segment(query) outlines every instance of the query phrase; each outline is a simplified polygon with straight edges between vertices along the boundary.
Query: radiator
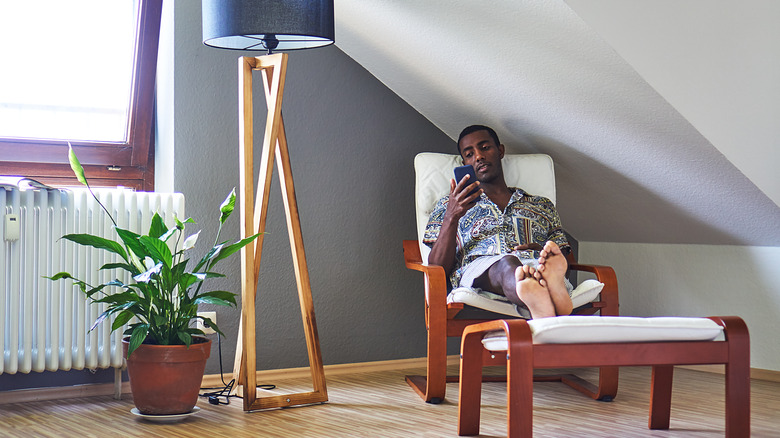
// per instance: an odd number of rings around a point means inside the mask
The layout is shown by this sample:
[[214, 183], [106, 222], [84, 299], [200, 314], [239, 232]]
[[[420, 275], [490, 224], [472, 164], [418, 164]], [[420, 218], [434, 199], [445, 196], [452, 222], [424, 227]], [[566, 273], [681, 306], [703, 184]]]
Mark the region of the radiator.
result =
[[[64, 270], [92, 285], [117, 278], [126, 282], [130, 281], [129, 275], [117, 270], [97, 272], [100, 266], [116, 260], [117, 256], [108, 252], [78, 245], [58, 238], [67, 233], [90, 233], [117, 240], [111, 221], [86, 190], [25, 190], [0, 188], [0, 267], [0, 340], [3, 356], [0, 360], [0, 372], [9, 374], [76, 369], [121, 368], [123, 364], [121, 340], [124, 327], [110, 334], [111, 321], [105, 321], [88, 334], [88, 329], [104, 309], [105, 304], [90, 303], [83, 294], [70, 280], [51, 281], [43, 278]], [[174, 225], [174, 214], [184, 220], [184, 195], [132, 191], [123, 189], [95, 190], [101, 201], [116, 219], [118, 226], [139, 233], [146, 231], [155, 212], [159, 213], [169, 227]], [[14, 229], [18, 225], [18, 239], [13, 239]]]

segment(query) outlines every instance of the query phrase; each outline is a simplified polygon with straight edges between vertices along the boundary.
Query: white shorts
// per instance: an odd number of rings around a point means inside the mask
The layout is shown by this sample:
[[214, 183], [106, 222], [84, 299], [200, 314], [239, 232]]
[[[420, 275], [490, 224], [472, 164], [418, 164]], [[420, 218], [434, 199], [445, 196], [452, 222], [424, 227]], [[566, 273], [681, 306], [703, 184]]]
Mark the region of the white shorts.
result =
[[[539, 264], [538, 259], [521, 257], [515, 253], [510, 254], [487, 256], [480, 257], [471, 262], [464, 270], [460, 282], [460, 286], [465, 287], [473, 288], [473, 284], [476, 279], [482, 275], [494, 264], [504, 257], [508, 255], [516, 257], [521, 263], [524, 266], [528, 265], [534, 268], [538, 268]], [[566, 287], [570, 297], [574, 288], [566, 277], [564, 278]]]

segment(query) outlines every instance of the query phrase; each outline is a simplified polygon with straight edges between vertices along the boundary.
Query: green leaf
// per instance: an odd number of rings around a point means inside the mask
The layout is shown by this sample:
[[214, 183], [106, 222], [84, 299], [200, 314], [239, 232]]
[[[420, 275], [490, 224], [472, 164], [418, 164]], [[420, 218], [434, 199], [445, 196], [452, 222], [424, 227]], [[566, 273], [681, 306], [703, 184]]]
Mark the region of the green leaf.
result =
[[91, 327], [89, 328], [88, 332], [90, 332], [93, 330], [108, 317], [111, 313], [110, 309], [101, 314], [93, 323]]
[[88, 234], [69, 234], [62, 236], [62, 239], [69, 240], [81, 245], [94, 247], [99, 249], [103, 249], [121, 256], [125, 260], [127, 260], [127, 255], [123, 247], [115, 241]]
[[128, 291], [128, 292], [119, 293], [108, 295], [100, 299], [94, 300], [94, 302], [98, 303], [121, 304], [119, 305], [130, 304], [135, 304], [139, 298], [137, 294], [133, 292]]
[[185, 331], [181, 330], [177, 332], [177, 336], [185, 345], [189, 347], [189, 346], [192, 342], [192, 338], [190, 334]]
[[151, 237], [158, 238], [166, 233], [168, 229], [165, 225], [161, 217], [158, 213], [155, 213], [152, 219], [148, 235]]
[[87, 290], [86, 289], [87, 285], [85, 282], [78, 280], [74, 279], [74, 285], [78, 286], [82, 293], [87, 294]]
[[[217, 327], [216, 323], [209, 318], [202, 317], [198, 316], [197, 318], [202, 320], [204, 326], [207, 326], [213, 329], [217, 332], [222, 336], [225, 336], [223, 332]], [[205, 335], [205, 333], [204, 333], [198, 329], [195, 329], [199, 331], [199, 334]]]
[[211, 267], [219, 261], [228, 257], [250, 243], [259, 236], [259, 233], [227, 246], [224, 246], [214, 258]]
[[223, 337], [225, 337], [225, 335], [219, 328], [216, 323], [211, 323], [210, 325], [212, 329], [213, 329]]
[[235, 192], [235, 187], [223, 202], [220, 206], [221, 215], [220, 218], [220, 223], [224, 224], [224, 223], [234, 210], [235, 206], [236, 197]]
[[131, 353], [140, 346], [146, 338], [148, 334], [149, 329], [149, 325], [141, 323], [134, 326], [130, 338], [128, 350], [128, 359]]
[[172, 262], [172, 253], [166, 243], [155, 237], [145, 236], [141, 236], [139, 240], [143, 246], [148, 252], [151, 257], [157, 262], [163, 262], [170, 269]]
[[175, 227], [168, 230], [162, 235], [158, 239], [164, 242], [167, 242], [171, 236], [175, 234], [179, 230]]
[[134, 268], [136, 267], [126, 263], [107, 263], [100, 267], [99, 270], [122, 269], [127, 271], [131, 273], [132, 274], [136, 272], [138, 270]]
[[198, 274], [184, 273], [178, 277], [180, 278], [179, 285], [182, 290], [186, 290], [195, 283], [199, 281], [203, 281], [207, 276], [204, 274]]
[[74, 279], [74, 278], [70, 273], [64, 272], [60, 272], [50, 277], [43, 277], [50, 280], [55, 281], [62, 279]]
[[175, 278], [180, 278], [186, 274], [187, 274], [186, 269], [186, 265], [188, 264], [189, 260], [190, 259], [186, 259], [182, 261], [181, 261], [175, 265], [171, 268], [171, 275]]
[[85, 283], [81, 282], [80, 282], [79, 286], [81, 287], [82, 291], [83, 292], [90, 298], [97, 293], [100, 292], [106, 287], [111, 286], [108, 284], [102, 284], [96, 287], [92, 288], [87, 291], [84, 286], [86, 285]]
[[116, 330], [121, 327], [125, 324], [136, 315], [134, 312], [129, 310], [125, 310], [119, 314], [115, 319], [112, 325], [112, 331]]
[[202, 274], [205, 275], [205, 278], [226, 278], [226, 275], [216, 272], [206, 272]]
[[142, 259], [147, 255], [142, 244], [139, 242], [140, 235], [128, 230], [122, 229], [117, 227], [115, 230], [121, 239], [125, 244], [128, 248], [131, 251], [137, 256]]
[[[127, 303], [120, 306], [111, 306], [98, 317], [89, 329], [90, 333], [94, 329], [107, 318], [113, 314], [120, 312], [132, 306], [135, 303]], [[111, 331], [113, 331], [120, 327], [131, 318], [134, 314], [134, 312], [130, 312], [130, 318], [128, 318], [120, 324], [113, 323]]]
[[70, 166], [79, 182], [88, 187], [88, 184], [84, 172], [84, 170], [77, 157], [69, 141], [68, 143], [69, 149], [68, 157], [69, 157]]
[[207, 304], [225, 306], [229, 306], [231, 305], [235, 306], [235, 302], [232, 303], [228, 301], [213, 297], [197, 297], [192, 303], [199, 304]]
[[236, 306], [236, 294], [232, 292], [226, 291], [211, 291], [199, 295], [193, 300], [193, 304], [206, 304], [229, 305]]
[[194, 269], [194, 271], [199, 271], [201, 267], [214, 257], [222, 248], [225, 244], [220, 244], [211, 248], [207, 254], [199, 261], [197, 265]]

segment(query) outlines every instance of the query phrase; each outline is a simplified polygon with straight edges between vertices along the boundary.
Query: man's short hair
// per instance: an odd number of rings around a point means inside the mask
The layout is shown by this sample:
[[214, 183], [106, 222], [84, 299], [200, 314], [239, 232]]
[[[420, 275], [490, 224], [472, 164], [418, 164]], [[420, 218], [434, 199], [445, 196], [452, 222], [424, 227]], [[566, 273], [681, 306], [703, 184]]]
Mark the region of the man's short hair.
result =
[[457, 145], [458, 151], [460, 154], [460, 142], [462, 139], [464, 137], [475, 132], [482, 131], [482, 130], [487, 131], [490, 136], [494, 141], [496, 146], [500, 145], [499, 139], [495, 131], [491, 128], [487, 126], [481, 125], [472, 125], [463, 129], [460, 134], [458, 138]]

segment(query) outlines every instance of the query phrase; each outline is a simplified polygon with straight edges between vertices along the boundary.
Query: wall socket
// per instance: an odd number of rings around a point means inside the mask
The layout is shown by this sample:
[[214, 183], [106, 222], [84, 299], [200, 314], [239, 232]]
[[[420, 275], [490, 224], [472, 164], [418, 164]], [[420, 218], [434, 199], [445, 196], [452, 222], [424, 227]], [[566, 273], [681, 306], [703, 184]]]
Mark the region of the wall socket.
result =
[[[204, 326], [204, 321], [200, 319], [196, 319], [196, 328], [202, 330], [206, 334], [212, 334], [216, 333], [212, 327], [208, 327]], [[198, 312], [197, 315], [206, 318], [210, 319], [213, 323], [217, 324], [216, 317], [216, 312], [212, 311], [206, 311], [202, 312]]]

